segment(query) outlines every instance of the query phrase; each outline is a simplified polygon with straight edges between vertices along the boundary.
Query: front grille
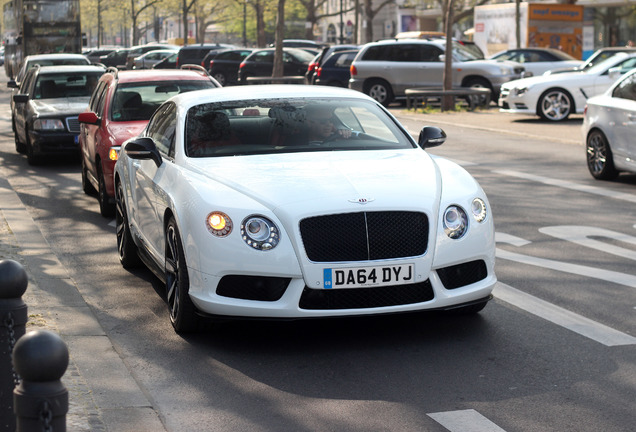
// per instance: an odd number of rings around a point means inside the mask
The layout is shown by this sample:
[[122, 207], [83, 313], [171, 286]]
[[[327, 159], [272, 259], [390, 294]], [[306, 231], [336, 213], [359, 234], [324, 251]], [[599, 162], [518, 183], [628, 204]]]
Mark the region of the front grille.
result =
[[216, 291], [218, 295], [226, 297], [246, 300], [269, 301], [276, 301], [280, 299], [286, 290], [291, 280], [290, 278], [233, 275], [229, 275], [221, 278]]
[[314, 289], [305, 287], [299, 305], [301, 309], [318, 310], [361, 309], [411, 304], [429, 301], [435, 297], [430, 281], [426, 280], [425, 282], [414, 284], [366, 288], [338, 289]]
[[300, 222], [300, 230], [303, 243], [309, 260], [316, 262], [366, 261], [409, 257], [423, 255], [427, 249], [429, 225], [427, 216], [423, 213], [403, 211], [381, 211], [338, 214], [314, 217], [305, 219]]
[[69, 132], [74, 133], [80, 133], [80, 124], [78, 120], [78, 117], [67, 117], [66, 120], [66, 125]]
[[482, 260], [478, 260], [442, 268], [437, 270], [438, 275], [442, 283], [446, 289], [453, 289], [458, 288], [477, 282], [486, 278], [487, 276], [487, 268], [485, 262]]

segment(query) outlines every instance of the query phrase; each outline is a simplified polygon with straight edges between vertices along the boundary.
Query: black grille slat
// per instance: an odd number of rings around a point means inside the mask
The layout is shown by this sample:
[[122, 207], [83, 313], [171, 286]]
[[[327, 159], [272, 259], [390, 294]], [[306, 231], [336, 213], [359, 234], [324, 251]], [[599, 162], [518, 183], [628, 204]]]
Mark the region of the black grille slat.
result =
[[305, 219], [300, 222], [300, 230], [305, 250], [309, 259], [314, 262], [332, 262], [377, 260], [399, 258], [423, 255], [427, 249], [429, 225], [427, 216], [423, 213], [402, 211], [384, 211], [382, 212], [368, 212], [350, 213], [320, 216]]
[[73, 133], [79, 133], [80, 131], [80, 124], [78, 118], [79, 117], [67, 117], [66, 120], [66, 124], [69, 131]]
[[413, 284], [379, 287], [347, 289], [312, 289], [305, 286], [299, 305], [301, 309], [320, 310], [360, 309], [412, 304], [429, 301], [435, 297], [430, 281], [426, 280], [425, 282]]

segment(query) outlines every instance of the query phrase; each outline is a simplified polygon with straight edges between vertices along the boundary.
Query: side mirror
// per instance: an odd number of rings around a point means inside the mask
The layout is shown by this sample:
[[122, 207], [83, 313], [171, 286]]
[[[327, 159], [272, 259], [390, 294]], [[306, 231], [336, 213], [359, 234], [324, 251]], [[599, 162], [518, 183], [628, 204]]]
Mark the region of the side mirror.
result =
[[158, 167], [162, 165], [162, 158], [152, 139], [147, 137], [138, 137], [126, 142], [124, 146], [124, 151], [129, 158], [134, 159], [152, 159]]
[[19, 87], [16, 81], [14, 80], [9, 80], [7, 83], [7, 87], [9, 88], [18, 89]]
[[419, 135], [418, 143], [420, 147], [424, 149], [438, 146], [444, 143], [446, 139], [446, 135], [444, 131], [438, 127], [428, 126], [424, 126]]
[[13, 95], [13, 101], [16, 103], [27, 103], [29, 99], [29, 98], [28, 94], [15, 94], [17, 95]]
[[95, 125], [99, 125], [101, 122], [100, 118], [93, 112], [85, 112], [78, 115], [78, 122], [83, 123]]

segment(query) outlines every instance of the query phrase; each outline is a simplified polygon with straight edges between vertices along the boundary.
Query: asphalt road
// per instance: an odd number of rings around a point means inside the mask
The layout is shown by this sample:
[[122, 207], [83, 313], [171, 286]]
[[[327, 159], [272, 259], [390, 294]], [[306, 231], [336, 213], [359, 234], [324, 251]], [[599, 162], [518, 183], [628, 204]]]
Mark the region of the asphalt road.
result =
[[[636, 390], [636, 275], [634, 264], [636, 257], [636, 175], [624, 175], [614, 182], [595, 182], [587, 172], [580, 132], [581, 116], [556, 126], [533, 118], [502, 115], [494, 110], [473, 113], [409, 114], [398, 108], [392, 110], [415, 136], [424, 124], [441, 126], [448, 133], [448, 142], [430, 152], [459, 162], [480, 181], [492, 204], [498, 241], [495, 298], [478, 317], [456, 317], [434, 314], [295, 322], [234, 322], [209, 326], [202, 334], [183, 337], [173, 333], [159, 283], [147, 270], [124, 271], [117, 261], [113, 223], [100, 217], [96, 199], [82, 194], [78, 160], [56, 160], [41, 167], [29, 167], [24, 157], [15, 153], [8, 117], [7, 92], [0, 94], [0, 177], [6, 178], [75, 284], [117, 352], [167, 431], [430, 431], [435, 432], [508, 431], [634, 431], [634, 401]], [[82, 370], [94, 392], [108, 392], [107, 385], [96, 389], [89, 378], [98, 371]]]

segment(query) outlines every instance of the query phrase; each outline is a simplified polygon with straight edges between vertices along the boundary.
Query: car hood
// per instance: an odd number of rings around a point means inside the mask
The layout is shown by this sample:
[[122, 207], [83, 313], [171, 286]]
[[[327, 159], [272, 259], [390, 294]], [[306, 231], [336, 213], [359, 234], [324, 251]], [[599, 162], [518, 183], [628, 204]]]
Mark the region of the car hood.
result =
[[124, 141], [137, 136], [140, 134], [148, 123], [148, 121], [135, 121], [133, 122], [110, 122], [108, 128], [108, 132], [112, 139], [113, 145], [120, 145], [124, 143]]
[[441, 187], [439, 170], [429, 155], [421, 149], [402, 150], [317, 152], [196, 159], [191, 159], [192, 168], [201, 175], [220, 183], [258, 202], [284, 219], [326, 212], [343, 212], [366, 209], [372, 210], [395, 209], [429, 211], [438, 206]]
[[51, 99], [31, 100], [31, 103], [36, 111], [41, 115], [68, 114], [78, 114], [86, 110], [90, 97], [75, 97], [73, 98], [61, 98]]

